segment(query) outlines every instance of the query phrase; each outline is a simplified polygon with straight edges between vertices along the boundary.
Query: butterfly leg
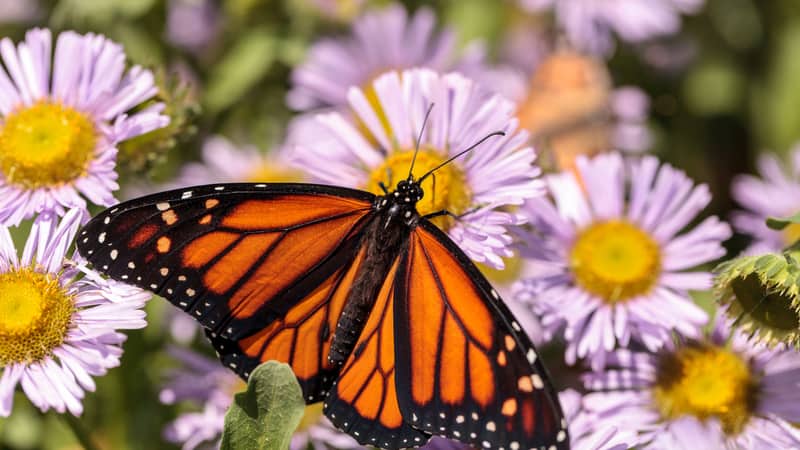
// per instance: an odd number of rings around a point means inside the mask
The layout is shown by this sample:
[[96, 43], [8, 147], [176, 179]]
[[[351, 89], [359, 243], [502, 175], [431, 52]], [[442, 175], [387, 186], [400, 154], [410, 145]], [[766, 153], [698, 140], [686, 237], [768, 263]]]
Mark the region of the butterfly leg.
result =
[[387, 187], [383, 182], [384, 181], [381, 181], [378, 183], [380, 188], [383, 190], [384, 194], [388, 195], [389, 193], [389, 191]]

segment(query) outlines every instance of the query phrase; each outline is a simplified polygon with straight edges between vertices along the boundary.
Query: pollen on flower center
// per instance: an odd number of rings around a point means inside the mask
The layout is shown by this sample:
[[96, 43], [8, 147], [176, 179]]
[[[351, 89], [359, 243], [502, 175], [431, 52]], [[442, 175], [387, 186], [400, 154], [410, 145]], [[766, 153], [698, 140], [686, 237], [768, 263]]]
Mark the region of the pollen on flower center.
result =
[[320, 402], [306, 406], [303, 416], [297, 428], [297, 431], [305, 431], [311, 426], [318, 423], [320, 419], [323, 415], [323, 403]]
[[503, 258], [504, 265], [504, 269], [497, 269], [482, 263], [478, 263], [476, 264], [481, 271], [493, 284], [504, 285], [509, 285], [520, 278], [522, 276], [523, 268], [523, 260], [521, 256], [515, 252], [514, 256]]
[[[470, 204], [471, 194], [466, 184], [466, 176], [456, 163], [450, 163], [437, 170], [435, 174], [424, 180], [421, 186], [424, 192], [424, 197], [417, 205], [417, 210], [423, 215], [443, 210], [447, 210], [454, 214], [459, 214], [464, 212]], [[378, 183], [382, 182], [388, 189], [393, 189], [398, 181], [406, 178], [413, 158], [414, 150], [396, 152], [389, 155], [382, 165], [374, 169], [371, 173], [366, 189], [371, 192], [378, 194], [384, 194]], [[413, 176], [418, 178], [447, 159], [435, 151], [421, 149], [418, 154], [414, 166]], [[435, 220], [440, 227], [447, 229], [452, 225], [452, 217], [440, 217]]]
[[96, 141], [96, 129], [88, 116], [71, 108], [58, 103], [44, 101], [18, 110], [6, 116], [5, 121], [0, 129], [0, 170], [9, 183], [27, 188], [37, 188], [62, 184], [71, 182], [85, 173], [94, 153]]
[[800, 224], [795, 223], [791, 223], [782, 230], [782, 235], [785, 246], [790, 246], [800, 240]]
[[698, 347], [688, 347], [664, 358], [659, 366], [653, 394], [657, 408], [664, 419], [673, 419], [681, 416], [690, 415], [703, 420], [714, 417], [720, 421], [726, 434], [733, 435], [741, 431], [749, 418], [753, 408], [755, 385], [747, 362], [738, 355], [724, 348], [709, 345]]
[[74, 301], [64, 290], [54, 276], [35, 272], [27, 267], [0, 274], [0, 367], [12, 363], [28, 363], [41, 360], [62, 343], [67, 333], [74, 310]]
[[627, 300], [635, 296], [647, 293], [655, 283], [660, 271], [660, 252], [658, 244], [646, 233], [639, 228], [625, 221], [614, 220], [593, 224], [579, 233], [571, 250], [570, 262], [577, 284], [587, 291], [594, 294], [611, 303]]
[[277, 165], [266, 163], [264, 163], [252, 169], [247, 175], [247, 181], [256, 183], [261, 182], [298, 182], [302, 180], [302, 174], [298, 171]]

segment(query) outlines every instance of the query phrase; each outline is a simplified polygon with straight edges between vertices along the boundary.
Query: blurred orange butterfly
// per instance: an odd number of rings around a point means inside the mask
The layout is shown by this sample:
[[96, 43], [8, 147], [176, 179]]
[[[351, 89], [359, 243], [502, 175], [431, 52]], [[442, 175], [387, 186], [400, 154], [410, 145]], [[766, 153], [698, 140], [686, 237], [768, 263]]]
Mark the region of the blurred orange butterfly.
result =
[[528, 337], [482, 274], [449, 237], [415, 209], [423, 194], [420, 181], [410, 176], [384, 195], [337, 187], [308, 184], [226, 184], [191, 187], [124, 202], [94, 217], [79, 234], [78, 249], [96, 268], [112, 277], [153, 291], [200, 321], [224, 364], [244, 378], [259, 364], [268, 360], [282, 361], [292, 366], [308, 403], [323, 401], [326, 416], [361, 443], [389, 449], [421, 446], [433, 435], [445, 436], [483, 449], [569, 449], [566, 426], [555, 391]]

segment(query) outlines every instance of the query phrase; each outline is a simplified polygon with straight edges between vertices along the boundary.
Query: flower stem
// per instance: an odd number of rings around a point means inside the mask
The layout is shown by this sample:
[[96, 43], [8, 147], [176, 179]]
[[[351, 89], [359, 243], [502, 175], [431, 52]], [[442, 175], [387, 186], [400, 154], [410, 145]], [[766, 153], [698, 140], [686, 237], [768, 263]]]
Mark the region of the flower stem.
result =
[[78, 441], [85, 450], [100, 450], [100, 448], [92, 439], [89, 432], [81, 422], [79, 419], [68, 413], [64, 414], [59, 414], [64, 420], [75, 436]]

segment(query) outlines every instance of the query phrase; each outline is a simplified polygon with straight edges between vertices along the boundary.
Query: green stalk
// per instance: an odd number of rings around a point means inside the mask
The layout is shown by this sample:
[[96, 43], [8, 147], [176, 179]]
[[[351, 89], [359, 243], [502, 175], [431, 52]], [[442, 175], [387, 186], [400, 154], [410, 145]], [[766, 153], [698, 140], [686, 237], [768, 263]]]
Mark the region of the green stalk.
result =
[[99, 446], [93, 441], [88, 431], [79, 419], [68, 413], [58, 414], [63, 418], [67, 425], [72, 431], [78, 441], [85, 450], [101, 450]]

